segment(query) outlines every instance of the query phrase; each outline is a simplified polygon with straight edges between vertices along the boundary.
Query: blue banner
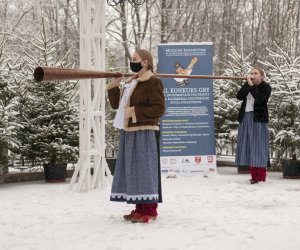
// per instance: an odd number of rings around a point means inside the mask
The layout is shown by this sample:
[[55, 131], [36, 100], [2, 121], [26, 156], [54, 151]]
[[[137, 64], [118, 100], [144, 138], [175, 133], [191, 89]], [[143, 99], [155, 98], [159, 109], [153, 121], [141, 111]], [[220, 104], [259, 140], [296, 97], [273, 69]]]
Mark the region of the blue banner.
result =
[[[201, 79], [179, 78], [162, 78], [166, 100], [166, 112], [161, 121], [161, 164], [162, 172], [193, 173], [207, 173], [216, 171], [216, 157], [214, 127], [213, 90], [213, 81], [209, 79]], [[158, 45], [158, 73], [185, 75], [213, 75], [213, 43], [184, 43], [182, 44], [162, 44]]]

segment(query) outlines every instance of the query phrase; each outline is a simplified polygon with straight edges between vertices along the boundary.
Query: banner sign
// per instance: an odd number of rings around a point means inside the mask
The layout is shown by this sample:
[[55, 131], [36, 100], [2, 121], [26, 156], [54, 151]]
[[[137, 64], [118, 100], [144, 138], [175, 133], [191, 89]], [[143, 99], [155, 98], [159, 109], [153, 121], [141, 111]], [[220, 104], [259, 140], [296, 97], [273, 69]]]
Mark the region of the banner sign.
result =
[[[209, 79], [168, 78], [161, 78], [164, 85], [164, 92], [166, 100], [166, 112], [161, 121], [161, 165], [162, 173], [167, 173], [172, 172], [186, 174], [196, 174], [214, 172], [216, 171], [216, 157], [214, 127], [213, 90], [213, 81]], [[213, 43], [186, 43], [176, 44], [158, 44], [158, 72], [168, 74], [191, 75], [213, 75]]]

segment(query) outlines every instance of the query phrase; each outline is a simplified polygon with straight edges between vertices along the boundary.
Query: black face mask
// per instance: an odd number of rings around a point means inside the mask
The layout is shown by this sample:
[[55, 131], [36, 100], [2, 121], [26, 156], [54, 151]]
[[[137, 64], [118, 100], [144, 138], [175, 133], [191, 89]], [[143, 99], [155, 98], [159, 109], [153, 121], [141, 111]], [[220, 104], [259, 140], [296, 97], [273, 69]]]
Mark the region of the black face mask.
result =
[[141, 62], [136, 62], [138, 63], [132, 62], [130, 62], [130, 67], [131, 71], [135, 72], [136, 73], [140, 71], [143, 67], [141, 64]]

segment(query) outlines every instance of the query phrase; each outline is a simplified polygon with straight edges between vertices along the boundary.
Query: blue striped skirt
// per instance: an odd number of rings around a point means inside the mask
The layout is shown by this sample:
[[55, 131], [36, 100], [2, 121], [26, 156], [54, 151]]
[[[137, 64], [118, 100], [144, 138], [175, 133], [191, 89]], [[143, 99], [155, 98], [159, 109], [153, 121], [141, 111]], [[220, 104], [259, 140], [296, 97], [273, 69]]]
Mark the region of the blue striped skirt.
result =
[[245, 112], [243, 120], [239, 125], [238, 129], [237, 144], [235, 164], [240, 166], [244, 165], [256, 167], [267, 167], [268, 162], [269, 150], [269, 131], [267, 123], [258, 122], [254, 122], [254, 116], [253, 112]]
[[156, 203], [161, 202], [161, 187], [159, 161], [159, 140], [157, 137], [157, 131], [147, 130], [131, 132], [120, 130], [120, 140], [112, 187], [110, 198], [111, 201], [117, 201], [126, 202], [132, 204], [139, 204]]

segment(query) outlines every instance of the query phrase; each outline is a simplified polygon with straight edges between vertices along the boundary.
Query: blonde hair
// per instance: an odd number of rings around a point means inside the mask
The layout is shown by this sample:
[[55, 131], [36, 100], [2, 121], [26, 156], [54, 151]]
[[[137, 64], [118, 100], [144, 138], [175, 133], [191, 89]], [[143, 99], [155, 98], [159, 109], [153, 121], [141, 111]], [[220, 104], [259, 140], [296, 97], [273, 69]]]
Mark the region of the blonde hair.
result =
[[258, 67], [254, 67], [251, 69], [255, 69], [259, 71], [263, 78], [265, 78], [265, 73], [263, 69]]
[[144, 49], [140, 49], [135, 52], [140, 56], [142, 60], [147, 60], [148, 62], [148, 70], [152, 70], [153, 71], [154, 66], [152, 54], [148, 51]]

